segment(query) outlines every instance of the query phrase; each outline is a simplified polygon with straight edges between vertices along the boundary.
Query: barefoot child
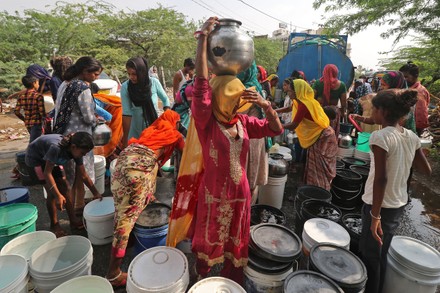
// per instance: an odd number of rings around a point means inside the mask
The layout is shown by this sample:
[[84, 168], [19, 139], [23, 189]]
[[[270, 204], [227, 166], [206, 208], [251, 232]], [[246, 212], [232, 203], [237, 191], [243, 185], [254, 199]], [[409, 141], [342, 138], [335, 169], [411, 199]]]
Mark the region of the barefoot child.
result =
[[83, 156], [92, 150], [94, 146], [92, 136], [85, 132], [78, 132], [65, 136], [54, 134], [45, 135], [38, 138], [29, 145], [26, 151], [25, 163], [33, 169], [38, 179], [43, 183], [47, 193], [46, 205], [50, 218], [50, 229], [59, 237], [66, 235], [59, 224], [57, 216], [57, 209], [62, 211], [66, 208], [70, 222], [71, 229], [82, 229], [83, 227], [81, 222], [74, 214], [70, 190], [70, 186], [66, 179], [63, 165], [73, 159], [76, 164], [76, 176], [81, 176], [85, 184], [92, 192], [95, 198], [102, 198], [86, 172], [83, 163]]

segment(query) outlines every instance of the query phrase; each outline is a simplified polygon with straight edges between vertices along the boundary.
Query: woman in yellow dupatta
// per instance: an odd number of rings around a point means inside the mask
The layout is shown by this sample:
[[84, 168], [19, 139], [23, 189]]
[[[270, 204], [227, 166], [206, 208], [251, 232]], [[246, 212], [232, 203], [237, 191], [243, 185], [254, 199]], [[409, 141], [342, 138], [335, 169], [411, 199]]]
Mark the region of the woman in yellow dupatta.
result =
[[[253, 90], [246, 90], [243, 84], [234, 76], [228, 75], [215, 77], [208, 82], [207, 38], [217, 22], [217, 17], [212, 17], [203, 25], [198, 41], [196, 64], [197, 75], [194, 84], [191, 121], [180, 169], [170, 222], [167, 244], [173, 246], [185, 237], [191, 238], [193, 251], [196, 257], [197, 274], [205, 278], [214, 264], [224, 263], [221, 275], [241, 283], [243, 276], [243, 266], [247, 265], [250, 227], [250, 206], [251, 196], [245, 168], [249, 149], [249, 139], [278, 135], [283, 129], [276, 113], [262, 96]], [[260, 106], [265, 112], [267, 118], [263, 120], [238, 113], [250, 107], [250, 102]], [[193, 157], [194, 152], [200, 154], [198, 159]], [[198, 140], [194, 139], [193, 134], [197, 134]]]
[[292, 122], [283, 127], [290, 130], [296, 131], [301, 148], [307, 149], [307, 157], [304, 178], [305, 184], [318, 186], [330, 191], [330, 185], [332, 180], [336, 174], [336, 156], [338, 148], [336, 137], [333, 130], [330, 126], [330, 121], [318, 101], [314, 99], [314, 91], [304, 80], [296, 79], [291, 82], [288, 92], [289, 97], [293, 100], [292, 117]]

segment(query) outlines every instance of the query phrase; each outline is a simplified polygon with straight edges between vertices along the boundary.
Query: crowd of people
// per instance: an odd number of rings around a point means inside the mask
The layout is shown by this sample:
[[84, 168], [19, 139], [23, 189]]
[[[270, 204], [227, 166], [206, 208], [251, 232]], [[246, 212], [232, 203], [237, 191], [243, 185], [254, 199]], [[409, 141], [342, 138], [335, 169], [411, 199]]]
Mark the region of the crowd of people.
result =
[[[118, 158], [112, 178], [112, 191], [116, 208], [113, 241], [107, 278], [114, 287], [125, 286], [127, 277], [120, 267], [126, 251], [129, 235], [142, 210], [151, 202], [156, 201], [154, 194], [158, 172], [174, 153], [183, 153], [175, 163], [179, 168], [173, 207], [170, 218], [167, 245], [173, 246], [188, 238], [192, 240], [192, 250], [196, 257], [196, 274], [199, 279], [206, 277], [214, 264], [223, 263], [222, 276], [243, 283], [243, 267], [247, 264], [251, 205], [257, 201], [258, 187], [266, 184], [268, 175], [267, 152], [271, 145], [271, 139], [287, 130], [297, 134], [298, 144], [294, 151], [302, 154], [305, 162], [303, 183], [329, 189], [336, 174], [339, 126], [350, 115], [362, 124], [364, 131], [371, 132], [370, 145], [372, 149], [371, 169], [363, 195], [361, 253], [368, 270], [367, 292], [380, 292], [386, 264], [384, 258], [408, 197], [407, 186], [412, 167], [429, 175], [431, 169], [421, 150], [418, 137], [427, 126], [429, 94], [418, 80], [419, 68], [410, 62], [397, 71], [389, 71], [382, 77], [380, 89], [376, 94], [363, 75], [351, 86], [338, 79], [338, 68], [332, 63], [324, 67], [321, 78], [309, 83], [300, 68], [292, 72], [291, 76], [281, 82], [276, 74], [270, 74], [254, 61], [250, 67], [236, 76], [230, 75], [215, 76], [210, 72], [207, 54], [207, 38], [218, 22], [217, 17], [210, 17], [198, 34], [196, 59], [188, 58], [173, 77], [173, 105], [159, 80], [156, 66], [149, 67], [145, 57], [133, 57], [126, 62], [127, 80], [121, 85], [120, 98], [100, 93], [92, 84], [102, 74], [103, 66], [94, 57], [84, 56], [75, 61], [65, 55], [50, 61], [55, 73], [51, 75], [39, 65], [31, 65], [22, 80], [25, 89], [19, 93], [15, 113], [25, 124], [31, 136], [26, 154], [26, 163], [44, 187], [48, 195], [46, 203], [51, 223], [51, 230], [59, 237], [66, 235], [58, 223], [57, 210], [67, 210], [72, 229], [84, 228], [78, 217], [84, 204], [84, 183], [91, 191], [96, 200], [102, 197], [94, 186], [94, 144], [92, 135], [98, 119], [103, 118], [112, 127], [114, 138], [104, 155]], [[45, 92], [51, 92], [56, 108], [50, 113], [45, 112], [43, 98]], [[54, 127], [44, 127], [51, 118]], [[285, 92], [284, 100], [279, 97], [278, 92]], [[159, 109], [159, 98], [163, 107]]]

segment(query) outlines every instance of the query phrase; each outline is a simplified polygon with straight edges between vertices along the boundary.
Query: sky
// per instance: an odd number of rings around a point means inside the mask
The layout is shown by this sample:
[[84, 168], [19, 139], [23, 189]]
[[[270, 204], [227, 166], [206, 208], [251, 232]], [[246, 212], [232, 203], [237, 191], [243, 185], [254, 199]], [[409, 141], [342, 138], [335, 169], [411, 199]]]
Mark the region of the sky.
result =
[[[115, 11], [124, 10], [142, 10], [158, 7], [158, 3], [167, 8], [171, 8], [185, 15], [188, 19], [196, 21], [206, 19], [210, 16], [216, 15], [222, 18], [233, 18], [243, 22], [242, 29], [253, 31], [256, 35], [267, 34], [271, 35], [274, 30], [278, 29], [280, 21], [288, 23], [291, 28], [299, 32], [305, 29], [317, 29], [323, 23], [324, 9], [314, 10], [312, 6], [313, 0], [272, 0], [272, 2], [261, 0], [146, 0], [107, 0], [106, 2], [115, 6]], [[373, 26], [367, 28], [363, 31], [348, 37], [348, 41], [352, 46], [351, 57], [353, 65], [369, 69], [379, 69], [379, 58], [391, 57], [392, 53], [388, 55], [381, 55], [380, 52], [386, 52], [395, 50], [409, 43], [408, 38], [393, 46], [393, 38], [387, 39], [380, 38], [380, 34], [386, 30], [382, 27]], [[21, 13], [26, 9], [36, 9], [44, 11], [50, 11], [58, 0], [12, 0], [0, 0], [0, 10], [6, 11], [10, 13], [17, 11]], [[85, 3], [85, 0], [69, 0], [68, 3]]]

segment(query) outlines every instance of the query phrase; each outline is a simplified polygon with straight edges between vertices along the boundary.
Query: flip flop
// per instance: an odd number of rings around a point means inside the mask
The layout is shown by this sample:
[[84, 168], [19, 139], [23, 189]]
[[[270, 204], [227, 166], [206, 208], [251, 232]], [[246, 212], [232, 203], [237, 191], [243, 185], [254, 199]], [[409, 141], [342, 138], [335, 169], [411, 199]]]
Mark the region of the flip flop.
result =
[[114, 289], [115, 289], [127, 286], [126, 285], [127, 279], [127, 273], [123, 273], [121, 270], [120, 273], [115, 277], [110, 279], [106, 277], [106, 278], [110, 283]]

